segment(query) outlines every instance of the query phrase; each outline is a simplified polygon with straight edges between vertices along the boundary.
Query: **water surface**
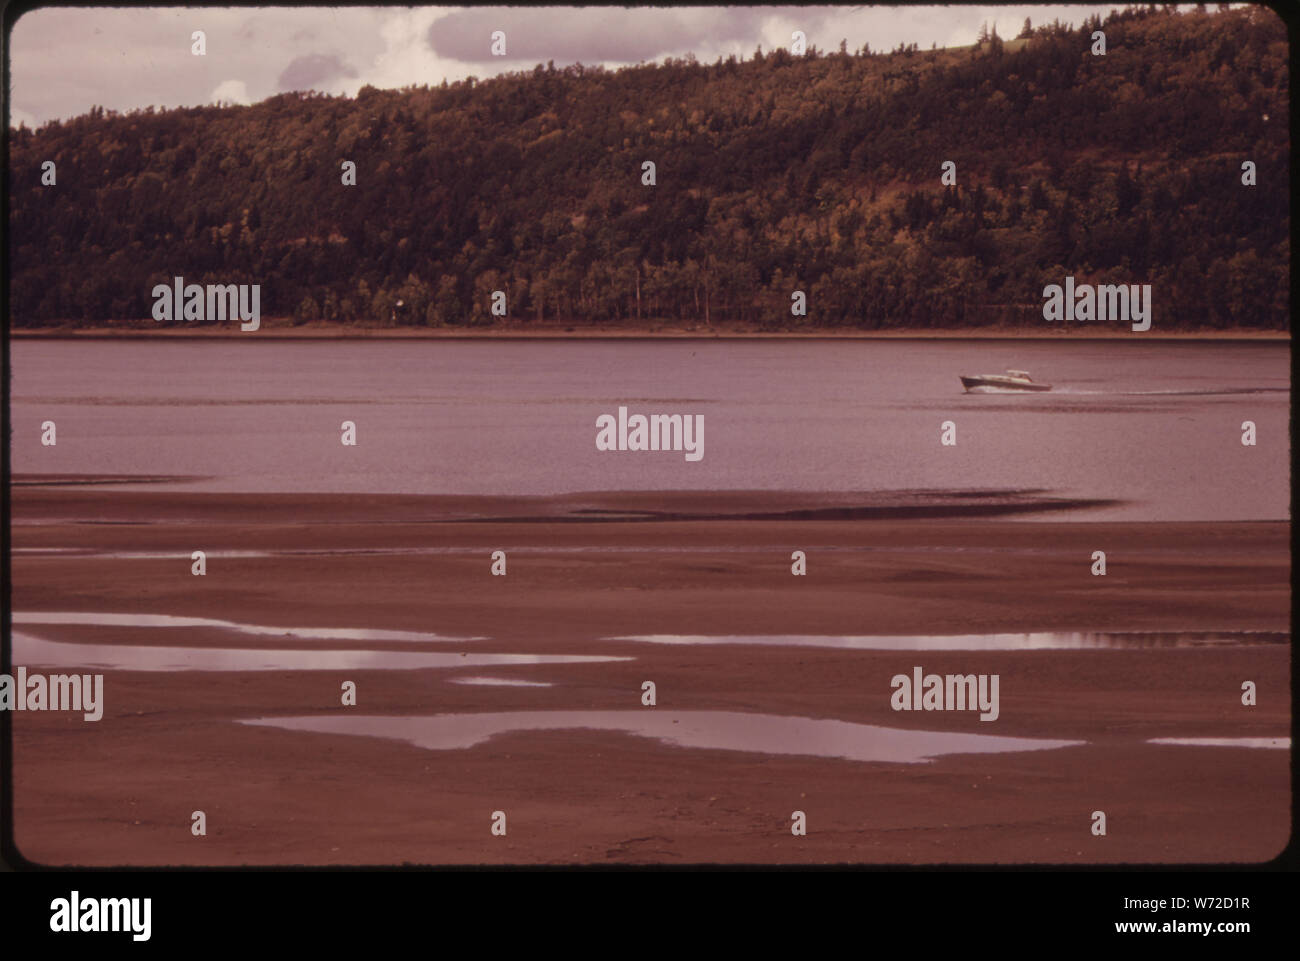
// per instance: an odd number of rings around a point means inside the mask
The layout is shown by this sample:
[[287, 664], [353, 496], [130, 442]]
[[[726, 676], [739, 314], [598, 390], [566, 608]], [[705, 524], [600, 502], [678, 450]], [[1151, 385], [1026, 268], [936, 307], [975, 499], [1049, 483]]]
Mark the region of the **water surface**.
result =
[[1262, 737], [1188, 737], [1180, 738], [1170, 737], [1151, 739], [1147, 743], [1170, 745], [1222, 747], [1229, 747], [1255, 749], [1280, 749], [1291, 750], [1291, 738], [1287, 737], [1266, 738]]
[[62, 625], [157, 628], [171, 629], [209, 628], [256, 636], [274, 636], [282, 639], [305, 640], [315, 639], [334, 640], [412, 642], [461, 642], [483, 640], [483, 637], [442, 635], [435, 633], [362, 628], [292, 627], [267, 626], [208, 618], [159, 614], [100, 612], [24, 612], [12, 613], [13, 624]]
[[651, 634], [615, 636], [606, 640], [689, 646], [728, 645], [790, 646], [868, 650], [942, 651], [951, 650], [987, 651], [992, 650], [1107, 649], [1124, 650], [1253, 646], [1289, 643], [1290, 634], [1281, 632], [1241, 631], [1181, 631], [1177, 632], [1045, 632], [950, 635], [781, 635], [773, 634], [707, 635]]
[[631, 657], [566, 655], [348, 650], [188, 647], [155, 645], [97, 644], [55, 641], [23, 631], [13, 631], [11, 661], [14, 665], [151, 672], [202, 671], [275, 671], [447, 669], [507, 665], [546, 665], [630, 661]]
[[899, 763], [926, 763], [938, 755], [1048, 750], [1084, 744], [1077, 741], [900, 729], [834, 720], [721, 711], [668, 711], [644, 709], [623, 711], [535, 711], [414, 716], [370, 716], [348, 715], [272, 717], [245, 720], [241, 723], [305, 732], [393, 738], [430, 750], [466, 749], [507, 733], [577, 729], [611, 731], [658, 740], [677, 747], [838, 758], [859, 761]]
[[[608, 490], [782, 490], [786, 491], [1045, 490], [1070, 498], [1117, 499], [1125, 503], [1086, 511], [1089, 519], [1204, 520], [1286, 519], [1289, 515], [1289, 344], [1158, 343], [1135, 337], [1118, 341], [526, 341], [290, 342], [249, 336], [229, 341], [14, 341], [12, 345], [12, 468], [15, 474], [188, 476], [175, 487], [206, 491], [539, 494]], [[624, 404], [633, 412], [705, 415], [705, 457], [694, 464], [676, 452], [616, 453], [595, 450], [596, 418]], [[963, 394], [957, 374], [996, 372], [1021, 367], [1056, 389], [1040, 395]], [[955, 448], [939, 445], [940, 424], [949, 419], [959, 427]], [[49, 418], [58, 424], [58, 445], [40, 445], [40, 424]], [[341, 446], [340, 423], [356, 422], [358, 446]], [[1241, 423], [1257, 424], [1258, 446], [1241, 446]]]

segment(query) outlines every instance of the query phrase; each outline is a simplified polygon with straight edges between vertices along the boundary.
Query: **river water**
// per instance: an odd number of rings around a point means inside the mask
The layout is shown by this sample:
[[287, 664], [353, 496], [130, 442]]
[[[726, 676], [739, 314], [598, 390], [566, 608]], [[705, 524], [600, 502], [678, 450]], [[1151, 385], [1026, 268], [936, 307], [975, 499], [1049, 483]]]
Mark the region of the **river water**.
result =
[[[1290, 518], [1290, 358], [1287, 344], [1126, 341], [517, 341], [273, 341], [249, 336], [228, 341], [12, 341], [12, 468], [15, 474], [189, 476], [180, 486], [201, 491], [535, 494], [612, 490], [771, 490], [825, 492], [1042, 490], [1056, 496], [1120, 500], [1121, 504], [1079, 512], [1095, 520], [1269, 520]], [[597, 417], [627, 413], [703, 415], [703, 458], [692, 462], [680, 451], [598, 451]], [[1000, 372], [1023, 368], [1054, 390], [1036, 394], [966, 394], [957, 375]], [[41, 445], [42, 423], [57, 423], [57, 445]], [[356, 446], [341, 444], [343, 421], [356, 424]], [[1241, 444], [1244, 421], [1255, 423], [1256, 446]], [[954, 447], [939, 442], [945, 421], [956, 425]]]

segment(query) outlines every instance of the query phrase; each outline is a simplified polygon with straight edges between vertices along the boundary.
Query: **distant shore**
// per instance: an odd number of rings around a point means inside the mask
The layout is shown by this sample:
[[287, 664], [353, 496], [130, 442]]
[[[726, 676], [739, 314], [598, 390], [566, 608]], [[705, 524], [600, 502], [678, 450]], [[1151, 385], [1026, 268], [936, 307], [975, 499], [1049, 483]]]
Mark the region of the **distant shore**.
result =
[[828, 327], [773, 331], [744, 328], [707, 327], [700, 325], [644, 325], [633, 327], [572, 326], [516, 324], [477, 328], [363, 327], [321, 323], [298, 326], [281, 325], [268, 318], [257, 331], [242, 332], [237, 324], [198, 328], [102, 326], [80, 328], [66, 327], [11, 329], [11, 339], [219, 339], [255, 337], [278, 340], [483, 340], [632, 339], [893, 340], [1126, 340], [1132, 338], [1166, 341], [1249, 341], [1290, 343], [1289, 331], [1237, 330], [1146, 331], [1138, 334], [1122, 328], [1048, 326], [1025, 329], [999, 328], [878, 330], [872, 331]]

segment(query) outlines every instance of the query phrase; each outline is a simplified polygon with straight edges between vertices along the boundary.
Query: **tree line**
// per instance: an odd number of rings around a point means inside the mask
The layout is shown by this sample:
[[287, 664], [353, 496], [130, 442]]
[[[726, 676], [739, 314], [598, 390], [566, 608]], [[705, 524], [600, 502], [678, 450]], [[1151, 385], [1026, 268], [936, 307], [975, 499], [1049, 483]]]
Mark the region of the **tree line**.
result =
[[[1041, 324], [1042, 289], [1070, 274], [1080, 283], [1151, 283], [1161, 329], [1289, 327], [1288, 41], [1284, 23], [1262, 6], [1216, 12], [1133, 7], [1077, 26], [1025, 24], [1014, 41], [991, 35], [969, 48], [818, 51], [798, 57], [783, 49], [703, 64], [690, 57], [617, 70], [551, 64], [486, 80], [391, 90], [364, 87], [355, 98], [291, 92], [253, 105], [105, 112], [10, 131], [10, 318], [15, 327], [151, 320], [153, 287], [181, 274], [187, 283], [261, 284], [263, 315], [358, 325], [492, 325], [492, 292], [503, 291], [511, 323], [625, 325], [671, 322], [772, 329], [826, 326], [871, 329]], [[794, 290], [806, 292], [807, 316], [790, 314]], [[1091, 53], [1096, 30], [1105, 32], [1107, 54]], [[42, 184], [44, 162], [55, 162], [56, 185]], [[1254, 164], [1257, 186], [1242, 184], [1244, 161]], [[955, 164], [955, 185], [940, 182], [944, 162]], [[346, 161], [356, 165], [356, 186], [342, 184]], [[655, 164], [655, 185], [643, 184], [644, 162]]]

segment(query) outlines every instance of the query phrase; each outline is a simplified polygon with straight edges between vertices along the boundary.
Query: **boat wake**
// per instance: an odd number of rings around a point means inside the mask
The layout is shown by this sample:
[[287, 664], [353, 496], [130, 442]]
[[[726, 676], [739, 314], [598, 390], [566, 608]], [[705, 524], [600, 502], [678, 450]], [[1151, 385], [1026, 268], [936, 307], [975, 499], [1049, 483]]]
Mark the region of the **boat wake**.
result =
[[[1150, 390], [1091, 390], [1071, 388], [1056, 388], [1054, 393], [1075, 396], [1201, 396], [1240, 395], [1275, 393], [1290, 394], [1290, 387], [1256, 387], [1212, 389]], [[994, 392], [993, 390], [973, 389], [968, 392]], [[995, 392], [1010, 393], [1017, 393], [1013, 390]]]

